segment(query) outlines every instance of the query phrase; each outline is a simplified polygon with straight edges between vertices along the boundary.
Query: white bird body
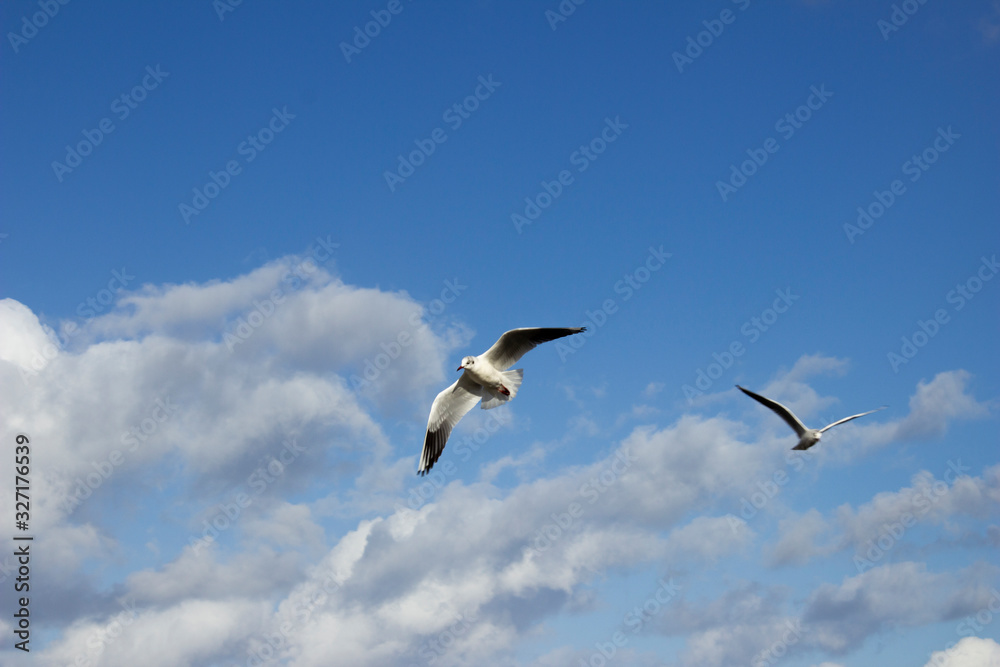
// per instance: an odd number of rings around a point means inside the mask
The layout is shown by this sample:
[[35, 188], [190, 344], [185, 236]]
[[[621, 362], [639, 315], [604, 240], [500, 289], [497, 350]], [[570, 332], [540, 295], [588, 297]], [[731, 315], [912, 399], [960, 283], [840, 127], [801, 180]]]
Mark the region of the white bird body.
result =
[[417, 474], [425, 475], [437, 460], [443, 450], [451, 431], [461, 418], [482, 399], [482, 409], [489, 409], [502, 405], [515, 397], [523, 379], [523, 369], [507, 370], [526, 353], [541, 343], [582, 332], [586, 328], [520, 328], [505, 332], [490, 349], [478, 356], [466, 356], [457, 370], [464, 370], [462, 376], [452, 385], [437, 395], [431, 408], [424, 444]]
[[502, 373], [494, 367], [484, 355], [480, 355], [476, 357], [465, 357], [461, 365], [458, 370], [466, 369], [464, 375], [468, 375], [474, 382], [485, 387], [495, 391], [500, 390], [503, 385], [504, 379]]
[[800, 435], [800, 439], [798, 443], [793, 449], [796, 450], [804, 450], [810, 448], [820, 441], [822, 434], [822, 430], [808, 428]]
[[820, 429], [807, 428], [787, 407], [773, 400], [762, 396], [740, 386], [736, 385], [741, 391], [778, 414], [796, 433], [799, 437], [799, 442], [792, 450], [806, 450], [818, 443], [824, 432], [842, 423], [885, 409], [885, 406], [873, 410], [843, 418]]

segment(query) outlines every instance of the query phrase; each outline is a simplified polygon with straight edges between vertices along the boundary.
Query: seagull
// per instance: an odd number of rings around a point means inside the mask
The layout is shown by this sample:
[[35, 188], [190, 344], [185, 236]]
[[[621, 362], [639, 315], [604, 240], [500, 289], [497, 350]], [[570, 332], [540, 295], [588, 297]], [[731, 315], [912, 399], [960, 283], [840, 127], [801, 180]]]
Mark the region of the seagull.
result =
[[799, 442], [792, 450], [806, 450], [815, 445], [821, 439], [822, 433], [842, 423], [885, 409], [885, 406], [841, 419], [820, 429], [809, 429], [785, 406], [777, 402], [757, 394], [739, 385], [736, 385], [742, 392], [769, 408], [781, 417], [796, 433], [799, 437]]
[[437, 395], [432, 405], [418, 471], [418, 475], [426, 475], [442, 453], [451, 431], [464, 415], [482, 398], [482, 409], [491, 409], [507, 402], [515, 397], [523, 379], [523, 369], [507, 370], [526, 353], [543, 343], [585, 331], [585, 327], [575, 328], [518, 328], [506, 332], [484, 353], [476, 357], [466, 355], [457, 370], [465, 371], [457, 381]]

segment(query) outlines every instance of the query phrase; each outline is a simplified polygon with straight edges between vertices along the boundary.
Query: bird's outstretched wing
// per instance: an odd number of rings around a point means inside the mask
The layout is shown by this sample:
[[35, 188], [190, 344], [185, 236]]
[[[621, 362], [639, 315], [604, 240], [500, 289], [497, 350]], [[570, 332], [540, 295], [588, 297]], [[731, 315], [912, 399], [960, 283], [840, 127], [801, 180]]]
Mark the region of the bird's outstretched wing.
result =
[[463, 373], [459, 380], [438, 394], [432, 405], [420, 461], [417, 474], [425, 475], [439, 458], [452, 430], [465, 414], [470, 411], [481, 398], [482, 386], [471, 380]]
[[833, 427], [848, 421], [879, 411], [886, 408], [888, 406], [882, 406], [882, 407], [869, 411], [844, 418], [826, 426], [819, 430], [820, 433], [824, 432]]
[[482, 355], [492, 366], [501, 371], [507, 370], [526, 353], [542, 343], [585, 331], [585, 327], [579, 328], [520, 328], [508, 331], [501, 336], [492, 347]]
[[801, 437], [807, 430], [801, 421], [785, 406], [777, 402], [762, 396], [740, 386], [736, 385], [741, 391], [776, 413]]

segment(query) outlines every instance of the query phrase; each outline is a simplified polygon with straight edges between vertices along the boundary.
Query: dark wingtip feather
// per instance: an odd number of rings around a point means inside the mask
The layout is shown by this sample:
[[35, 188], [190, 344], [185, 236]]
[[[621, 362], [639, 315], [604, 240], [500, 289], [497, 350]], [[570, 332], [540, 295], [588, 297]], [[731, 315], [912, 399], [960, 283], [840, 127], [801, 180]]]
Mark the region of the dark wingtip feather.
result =
[[450, 428], [443, 424], [437, 431], [427, 431], [425, 437], [424, 450], [428, 452], [426, 467], [422, 470], [417, 471], [418, 476], [425, 476], [437, 461], [442, 453], [450, 433]]

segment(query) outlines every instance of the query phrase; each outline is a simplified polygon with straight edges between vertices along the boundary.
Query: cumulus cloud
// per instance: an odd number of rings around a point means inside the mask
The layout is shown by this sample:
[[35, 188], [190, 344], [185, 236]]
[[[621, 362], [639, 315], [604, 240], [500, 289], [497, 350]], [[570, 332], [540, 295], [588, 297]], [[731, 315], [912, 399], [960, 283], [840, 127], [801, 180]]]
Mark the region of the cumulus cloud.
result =
[[[879, 566], [853, 577], [846, 578], [840, 585], [824, 584], [810, 595], [801, 616], [802, 623], [810, 628], [807, 644], [841, 655], [856, 648], [869, 636], [891, 627], [914, 627], [958, 618], [977, 611], [987, 604], [991, 595], [990, 586], [984, 583], [978, 566], [952, 573], [929, 572], [923, 563], [903, 562]], [[996, 568], [991, 568], [990, 579], [996, 579]]]
[[941, 651], [934, 652], [924, 667], [1000, 667], [1000, 644], [990, 638], [970, 637], [964, 637], [953, 646]]
[[[286, 257], [227, 281], [143, 287], [120, 295], [114, 306], [70, 335], [68, 326], [49, 327], [25, 306], [7, 299], [0, 306], [0, 397], [7, 413], [3, 436], [24, 429], [39, 443], [34, 458], [39, 582], [38, 620], [56, 637], [38, 653], [40, 664], [64, 665], [100, 649], [103, 664], [210, 664], [227, 660], [280, 660], [290, 665], [519, 664], [518, 643], [538, 636], [548, 618], [565, 613], [584, 614], [603, 605], [594, 585], [616, 573], [680, 571], [702, 573], [734, 556], [744, 557], [761, 536], [757, 529], [734, 530], [727, 514], [758, 480], [770, 476], [788, 444], [730, 417], [683, 414], [669, 421], [651, 406], [638, 405], [616, 426], [586, 412], [573, 419], [559, 444], [571, 444], [641, 418], [642, 422], [592, 456], [547, 471], [548, 449], [538, 444], [517, 455], [472, 459], [461, 446], [495, 413], [472, 414], [459, 426], [439, 468], [417, 488], [417, 503], [403, 496], [417, 452], [394, 447], [395, 420], [420, 408], [440, 389], [447, 355], [470, 335], [466, 327], [439, 319], [428, 325], [425, 307], [406, 294], [348, 285], [325, 269]], [[982, 603], [981, 582], [994, 574], [933, 573], [880, 562], [857, 579], [805, 593], [805, 607], [796, 608], [791, 590], [740, 583], [714, 600], [671, 599], [642, 628], [685, 637], [682, 664], [722, 665], [751, 660], [811, 623], [822, 639], [796, 641], [837, 655], [859, 644], [866, 632], [837, 610], [860, 610], [870, 623], [930, 623]], [[816, 554], [809, 543], [854, 544], [905, 502], [902, 491], [828, 517], [812, 512], [786, 517], [769, 557], [776, 565], [805, 562]], [[934, 433], [935, 425], [985, 414], [966, 387], [968, 376], [943, 374], [919, 388], [903, 433]], [[808, 414], [835, 402], [805, 384], [812, 375], [846, 372], [845, 359], [806, 355], [767, 387]], [[927, 520], [942, 522], [961, 513], [983, 519], [992, 516], [998, 472], [954, 481]], [[867, 594], [903, 597], [911, 585], [952, 597], [922, 616], [896, 618]], [[577, 647], [553, 648], [538, 663], [592, 654]], [[496, 432], [518, 436], [525, 426], [509, 412]], [[10, 479], [0, 480], [0, 512], [12, 513]], [[155, 539], [141, 533], [151, 519], [167, 526]], [[102, 567], [119, 562], [124, 574], [107, 583]], [[444, 465], [468, 462], [473, 474], [457, 476]], [[621, 655], [651, 665], [654, 657], [629, 650]], [[654, 382], [643, 393], [650, 398], [662, 388]], [[935, 483], [915, 476], [914, 489]]]
[[785, 656], [818, 650], [834, 655], [842, 655], [859, 648], [867, 638], [893, 628], [921, 626], [956, 619], [987, 607], [993, 597], [992, 587], [984, 581], [984, 568], [990, 572], [986, 580], [997, 580], [997, 567], [980, 565], [955, 572], [930, 572], [922, 563], [905, 562], [880, 566], [857, 576], [845, 578], [841, 584], [822, 584], [809, 595], [799, 609], [794, 609], [786, 589], [749, 584], [730, 590], [714, 600], [699, 602], [682, 601], [666, 613], [656, 627], [666, 635], [685, 634], [686, 640], [679, 664], [718, 666], [749, 662], [753, 665], [771, 664]]
[[38, 657], [38, 664], [53, 667], [71, 664], [91, 664], [100, 657], [100, 665], [123, 667], [139, 664], [177, 665], [186, 664], [208, 664], [234, 654], [235, 640], [245, 634], [247, 628], [258, 626], [267, 611], [266, 604], [237, 599], [224, 601], [187, 600], [163, 610], [138, 608], [128, 600], [122, 600], [123, 610], [102, 622], [80, 621], [73, 624]]
[[930, 382], [919, 381], [915, 395], [909, 401], [910, 415], [895, 427], [894, 439], [903, 439], [937, 437], [944, 435], [949, 420], [959, 418], [982, 418], [988, 416], [990, 411], [988, 406], [977, 401], [965, 390], [971, 379], [971, 374], [963, 370], [938, 373]]
[[[59, 325], [59, 336], [24, 305], [7, 298], [0, 303], [0, 397], [5, 407], [3, 438], [23, 430], [37, 443], [32, 452], [33, 528], [39, 531], [36, 566], [46, 581], [85, 594], [92, 579], [79, 573], [89, 561], [119, 558], [121, 547], [111, 529], [154, 489], [180, 495], [191, 514], [169, 517], [193, 538], [241, 494], [250, 500], [240, 519], [248, 535], [317, 549], [323, 542], [322, 531], [307, 520], [309, 510], [276, 502], [285, 491], [323, 476], [327, 483], [342, 477], [362, 486], [379, 478], [375, 470], [397, 466], [383, 430], [371, 413], [398, 391], [426, 394], [443, 378], [443, 358], [467, 330], [440, 321], [434, 330], [424, 321], [424, 306], [405, 294], [348, 286], [323, 269], [290, 256], [231, 280], [178, 286], [145, 286], [134, 292], [121, 292], [109, 311]], [[13, 513], [11, 480], [4, 478], [0, 510]], [[56, 615], [77, 607], [64, 599], [61, 603], [40, 605]], [[108, 605], [108, 594], [90, 595]], [[401, 331], [409, 336], [397, 352]], [[182, 554], [176, 566], [188, 564]]]
[[803, 419], [836, 403], [836, 399], [829, 397], [822, 397], [805, 382], [811, 377], [831, 375], [842, 376], [847, 372], [849, 365], [848, 360], [819, 354], [801, 356], [789, 370], [780, 369], [773, 380], [756, 392], [783, 403], [797, 415]]
[[[385, 391], [421, 393], [442, 380], [442, 360], [450, 349], [449, 334], [440, 337], [421, 320], [422, 306], [405, 295], [347, 286], [322, 269], [315, 268], [306, 281], [294, 286], [285, 283], [296, 260], [292, 258], [272, 263], [231, 281], [160, 287], [147, 286], [121, 297], [114, 310], [83, 325], [83, 335], [72, 340], [80, 349], [58, 347], [40, 369], [30, 367], [34, 352], [52, 343], [52, 335], [25, 306], [6, 299], [0, 312], [0, 327], [17, 333], [0, 342], [0, 369], [6, 380], [3, 398], [15, 418], [28, 416], [33, 433], [51, 444], [38, 453], [67, 488], [90, 473], [116, 449], [122, 453], [125, 469], [178, 453], [187, 465], [214, 472], [267, 453], [268, 447], [307, 426], [323, 430], [328, 442], [376, 450], [386, 445], [383, 433], [359, 402], [356, 388], [385, 387]], [[272, 302], [260, 320], [250, 318], [259, 299], [281, 292], [281, 303]], [[408, 344], [390, 360], [379, 343], [396, 341], [403, 331]], [[232, 323], [241, 318], [255, 325], [240, 331]], [[14, 379], [27, 370], [25, 383]]]
[[766, 547], [766, 562], [772, 566], [791, 565], [801, 565], [818, 555], [824, 555], [833, 550], [828, 546], [824, 547], [821, 543], [824, 535], [830, 531], [831, 526], [816, 509], [811, 509], [805, 513], [781, 519], [778, 525], [778, 538], [774, 544]]
[[[419, 510], [401, 509], [384, 518], [364, 522], [341, 539], [326, 559], [283, 597], [276, 615], [248, 627], [259, 630], [243, 634], [244, 651], [262, 650], [262, 637], [281, 635], [294, 665], [319, 665], [335, 658], [342, 663], [395, 664], [405, 655], [422, 655], [438, 664], [502, 663], [514, 637], [571, 602], [578, 587], [612, 569], [644, 566], [668, 555], [693, 561], [719, 558], [743, 546], [743, 539], [733, 535], [724, 518], [699, 518], [680, 526], [679, 519], [691, 502], [706, 503], [738, 473], [740, 457], [748, 457], [748, 445], [716, 436], [727, 431], [724, 423], [692, 419], [672, 428], [637, 432], [596, 463], [521, 485], [505, 493], [485, 482], [469, 486], [452, 481]], [[213, 548], [190, 549], [162, 570], [137, 573], [127, 581], [127, 594], [165, 614], [193, 598], [214, 602], [271, 596], [297, 575], [300, 561], [287, 553], [282, 557], [266, 549], [226, 561]], [[309, 518], [302, 509], [280, 505], [272, 518], [250, 519], [243, 527], [250, 537], [262, 532], [284, 535], [270, 523], [285, 519], [291, 540], [309, 542]], [[677, 491], [641, 499], [643, 490], [665, 481]], [[265, 583], [239, 587], [240, 580], [254, 580], [265, 570], [275, 571]], [[623, 522], [622, 507], [641, 503], [642, 507]], [[678, 527], [664, 541], [656, 533], [672, 526]], [[682, 443], [700, 445], [691, 452], [677, 445]]]
[[754, 536], [753, 530], [733, 530], [733, 526], [728, 517], [697, 517], [689, 523], [670, 532], [665, 549], [668, 562], [675, 563], [691, 560], [701, 563], [712, 562], [724, 557], [741, 551], [749, 545]]
[[988, 520], [1000, 516], [1000, 466], [992, 466], [977, 476], [969, 476], [970, 468], [957, 459], [946, 462], [938, 478], [926, 470], [914, 474], [910, 486], [894, 491], [879, 492], [868, 502], [855, 507], [847, 503], [841, 505], [826, 518], [815, 508], [801, 514], [792, 514], [778, 522], [778, 538], [766, 548], [768, 563], [773, 566], [804, 564], [813, 558], [853, 549], [855, 566], [861, 571], [886, 558], [892, 558], [897, 547], [911, 542], [912, 528], [920, 524], [944, 526], [954, 531], [964, 519]]
[[46, 348], [51, 346], [50, 354], [57, 353], [58, 339], [51, 329], [43, 326], [27, 306], [9, 298], [0, 300], [0, 360], [10, 362], [17, 368], [30, 369], [33, 362], [44, 365]]

